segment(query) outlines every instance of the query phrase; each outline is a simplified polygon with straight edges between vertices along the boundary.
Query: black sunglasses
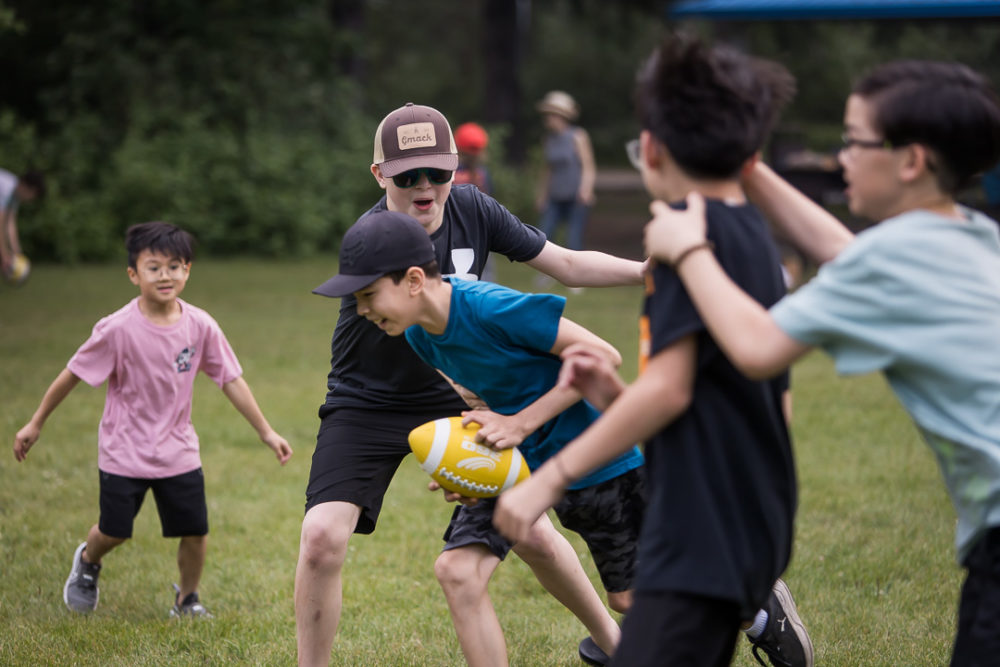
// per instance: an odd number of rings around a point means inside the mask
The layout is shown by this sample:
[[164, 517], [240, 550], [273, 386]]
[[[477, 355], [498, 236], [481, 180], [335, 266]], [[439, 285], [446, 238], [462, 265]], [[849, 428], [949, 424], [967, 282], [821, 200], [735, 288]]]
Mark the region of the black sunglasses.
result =
[[850, 137], [847, 133], [841, 134], [842, 148], [846, 150], [856, 146], [862, 148], [891, 150], [897, 147], [887, 139], [877, 140], [878, 139], [867, 140]]
[[433, 168], [418, 168], [405, 171], [392, 177], [394, 184], [398, 187], [404, 189], [414, 187], [420, 180], [421, 174], [425, 174], [431, 184], [438, 185], [442, 185], [447, 183], [451, 180], [453, 172], [448, 170]]

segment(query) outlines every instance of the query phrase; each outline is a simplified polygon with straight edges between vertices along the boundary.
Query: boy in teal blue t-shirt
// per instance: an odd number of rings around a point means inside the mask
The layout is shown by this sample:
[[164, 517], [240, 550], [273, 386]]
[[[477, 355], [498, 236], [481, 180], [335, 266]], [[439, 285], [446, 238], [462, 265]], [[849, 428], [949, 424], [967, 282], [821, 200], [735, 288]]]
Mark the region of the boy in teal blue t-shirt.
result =
[[[419, 356], [459, 386], [476, 394], [490, 409], [465, 412], [465, 421], [481, 423], [478, 438], [499, 449], [518, 445], [530, 468], [536, 468], [597, 418], [598, 412], [574, 390], [556, 387], [561, 364], [558, 354], [569, 345], [585, 343], [598, 349], [617, 367], [621, 360], [617, 350], [594, 334], [561, 316], [565, 300], [559, 296], [523, 294], [491, 283], [440, 278], [430, 239], [416, 220], [396, 212], [378, 212], [361, 219], [344, 236], [339, 273], [316, 290], [328, 296], [356, 296], [358, 312], [390, 335], [404, 335]], [[620, 633], [590, 584], [571, 547], [544, 516], [527, 539], [512, 545], [492, 527], [493, 500], [462, 499], [445, 534], [446, 544], [436, 567], [466, 659], [472, 665], [485, 656], [506, 655], [506, 645], [486, 589], [493, 572], [511, 548], [526, 561], [546, 588], [571, 609], [590, 630], [598, 649], [611, 654]], [[556, 511], [564, 526], [581, 534], [592, 553], [612, 608], [624, 612], [629, 607], [636, 548], [645, 502], [641, 452], [635, 446], [573, 486]]]

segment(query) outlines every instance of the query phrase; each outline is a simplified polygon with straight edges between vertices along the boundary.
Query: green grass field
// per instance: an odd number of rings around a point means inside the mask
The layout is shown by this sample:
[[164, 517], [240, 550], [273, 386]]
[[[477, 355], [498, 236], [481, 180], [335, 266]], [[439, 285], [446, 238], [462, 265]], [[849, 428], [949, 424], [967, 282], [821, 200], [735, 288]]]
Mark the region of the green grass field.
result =
[[[73, 552], [97, 517], [96, 433], [105, 392], [81, 384], [53, 415], [26, 462], [17, 465], [10, 451], [14, 432], [29, 419], [44, 391], [98, 319], [136, 295], [122, 267], [36, 267], [30, 281], [18, 290], [0, 284], [0, 434], [0, 663], [4, 665], [289, 665], [295, 662], [293, 579], [306, 483], [329, 360], [329, 342], [339, 302], [308, 293], [334, 270], [332, 258], [291, 262], [205, 260], [195, 264], [184, 298], [212, 313], [224, 328], [244, 367], [245, 376], [269, 420], [295, 447], [293, 459], [283, 469], [217, 388], [202, 376], [196, 383], [194, 421], [201, 438], [211, 523], [210, 549], [200, 592], [215, 619], [206, 623], [167, 619], [176, 573], [176, 541], [161, 538], [151, 497], [137, 519], [134, 539], [105, 558], [99, 610], [86, 617], [67, 612], [60, 595]], [[794, 559], [786, 575], [815, 645], [817, 666], [947, 664], [961, 574], [953, 555], [954, 516], [931, 455], [879, 377], [836, 379], [826, 358], [814, 353], [796, 367], [794, 431], [801, 491]], [[390, 490], [376, 534], [353, 539], [345, 573], [344, 612], [332, 662], [343, 665], [459, 665], [463, 662], [432, 567], [451, 508], [426, 489], [426, 479], [412, 458], [405, 461]], [[539, 587], [526, 567], [513, 557], [500, 566], [491, 591], [507, 635], [511, 665], [574, 666], [583, 626]], [[567, 314], [618, 345], [625, 358], [624, 377], [634, 378], [639, 289], [588, 290], [570, 297]], [[530, 270], [501, 261], [500, 280], [527, 291], [532, 289]], [[742, 639], [734, 665], [756, 665]], [[571, 536], [589, 573], [600, 586], [581, 541]]]

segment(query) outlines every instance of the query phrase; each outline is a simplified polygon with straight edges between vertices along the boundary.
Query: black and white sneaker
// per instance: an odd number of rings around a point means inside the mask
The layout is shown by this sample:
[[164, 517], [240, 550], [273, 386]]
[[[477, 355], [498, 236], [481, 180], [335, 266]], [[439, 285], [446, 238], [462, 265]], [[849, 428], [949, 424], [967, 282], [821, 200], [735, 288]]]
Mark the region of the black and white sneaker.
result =
[[747, 637], [753, 646], [752, 653], [760, 665], [767, 665], [758, 653], [763, 650], [773, 667], [812, 667], [814, 663], [813, 656], [813, 647], [806, 629], [797, 613], [795, 602], [787, 586], [782, 580], [778, 579], [774, 586], [764, 609], [769, 616], [763, 632], [756, 638]]
[[594, 641], [589, 635], [581, 641], [578, 649], [580, 658], [587, 664], [600, 667], [610, 663], [610, 658]]
[[77, 548], [74, 554], [71, 571], [65, 583], [63, 592], [64, 602], [70, 610], [81, 613], [88, 613], [96, 609], [98, 605], [99, 594], [98, 581], [101, 565], [88, 563], [82, 560], [82, 554], [86, 547], [86, 542], [82, 542]]
[[180, 589], [177, 584], [172, 584], [175, 591], [175, 601], [169, 615], [172, 617], [196, 617], [210, 619], [214, 617], [200, 602], [199, 597], [197, 592], [189, 593], [182, 602], [179, 598]]

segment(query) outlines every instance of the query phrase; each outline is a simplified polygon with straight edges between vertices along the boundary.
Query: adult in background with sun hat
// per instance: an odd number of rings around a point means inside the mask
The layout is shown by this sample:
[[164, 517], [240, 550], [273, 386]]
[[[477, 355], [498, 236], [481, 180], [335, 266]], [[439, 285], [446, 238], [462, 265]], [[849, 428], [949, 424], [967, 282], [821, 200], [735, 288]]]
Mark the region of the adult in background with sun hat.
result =
[[539, 226], [550, 241], [554, 238], [560, 222], [565, 221], [568, 227], [566, 245], [573, 250], [581, 250], [590, 207], [594, 204], [594, 190], [596, 167], [589, 135], [584, 129], [574, 124], [579, 116], [579, 108], [573, 97], [562, 91], [550, 91], [535, 107], [542, 115], [546, 133], [543, 141], [544, 169], [538, 183], [536, 204], [541, 214]]

